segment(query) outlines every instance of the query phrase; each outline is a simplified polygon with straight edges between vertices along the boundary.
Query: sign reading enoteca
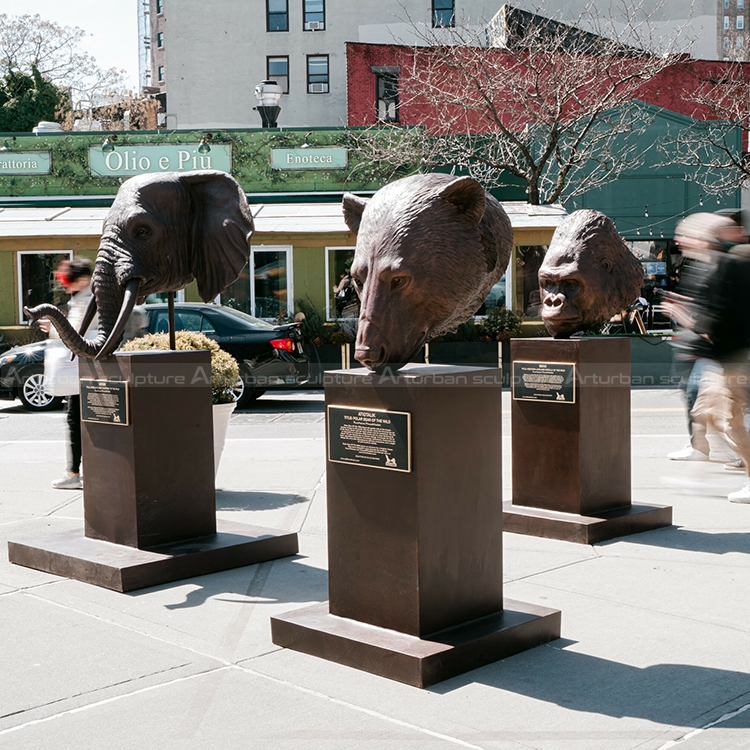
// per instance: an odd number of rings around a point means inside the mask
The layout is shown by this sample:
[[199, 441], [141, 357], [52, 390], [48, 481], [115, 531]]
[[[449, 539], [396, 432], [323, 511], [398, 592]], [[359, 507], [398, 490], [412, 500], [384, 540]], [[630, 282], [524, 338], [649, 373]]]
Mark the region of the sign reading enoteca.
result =
[[200, 143], [193, 144], [155, 144], [118, 146], [112, 151], [104, 152], [100, 146], [89, 148], [89, 162], [92, 176], [133, 176], [137, 174], [199, 170], [215, 170], [231, 173], [231, 145], [211, 144], [209, 153], [200, 154], [198, 150]]
[[51, 173], [51, 157], [49, 152], [11, 152], [0, 153], [0, 175], [24, 175], [47, 174]]
[[272, 168], [281, 170], [330, 169], [343, 169], [347, 167], [348, 159], [348, 153], [346, 148], [312, 148], [281, 149], [271, 148], [271, 160]]

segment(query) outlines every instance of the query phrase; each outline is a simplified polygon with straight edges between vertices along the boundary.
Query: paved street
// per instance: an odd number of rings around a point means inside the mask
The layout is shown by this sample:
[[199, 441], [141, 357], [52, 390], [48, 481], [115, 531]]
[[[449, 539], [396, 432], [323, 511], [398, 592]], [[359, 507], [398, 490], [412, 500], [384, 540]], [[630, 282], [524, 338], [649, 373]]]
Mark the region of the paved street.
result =
[[[723, 470], [721, 459], [729, 456], [716, 439], [712, 463], [670, 463], [664, 455], [686, 444], [684, 414], [677, 391], [634, 390], [632, 400], [633, 502], [672, 504], [675, 526], [593, 546], [504, 534], [505, 596], [562, 610], [562, 639], [423, 690], [276, 647], [270, 640], [269, 617], [327, 599], [323, 396], [314, 392], [263, 397], [252, 410], [234, 414], [217, 481], [219, 517], [299, 532], [299, 556], [123, 594], [9, 564], [4, 541], [82, 526], [82, 493], [52, 490], [49, 483], [64, 469], [64, 413], [28, 414], [17, 403], [0, 402], [0, 666], [0, 749], [54, 750], [240, 748], [481, 748], [488, 750], [750, 749], [750, 506], [729, 504], [725, 494], [741, 486], [744, 475]], [[503, 496], [510, 498], [509, 399], [505, 392]]]

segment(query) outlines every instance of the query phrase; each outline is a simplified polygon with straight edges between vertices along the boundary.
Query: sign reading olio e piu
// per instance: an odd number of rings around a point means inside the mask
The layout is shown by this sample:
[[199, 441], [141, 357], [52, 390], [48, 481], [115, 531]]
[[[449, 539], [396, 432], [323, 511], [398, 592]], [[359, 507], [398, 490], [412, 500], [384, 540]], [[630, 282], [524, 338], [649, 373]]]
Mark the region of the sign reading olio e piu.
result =
[[173, 172], [197, 170], [215, 170], [231, 173], [231, 146], [218, 144], [210, 146], [210, 151], [204, 155], [198, 152], [199, 144], [150, 144], [140, 145], [117, 146], [113, 151], [103, 152], [101, 146], [89, 147], [89, 162], [92, 176], [130, 176], [147, 173]]
[[271, 148], [271, 164], [273, 169], [285, 170], [326, 169], [330, 170], [346, 168], [348, 163], [348, 153], [346, 148], [313, 148], [279, 149]]
[[49, 174], [51, 170], [51, 157], [49, 152], [5, 152], [0, 155], [0, 175], [20, 175]]

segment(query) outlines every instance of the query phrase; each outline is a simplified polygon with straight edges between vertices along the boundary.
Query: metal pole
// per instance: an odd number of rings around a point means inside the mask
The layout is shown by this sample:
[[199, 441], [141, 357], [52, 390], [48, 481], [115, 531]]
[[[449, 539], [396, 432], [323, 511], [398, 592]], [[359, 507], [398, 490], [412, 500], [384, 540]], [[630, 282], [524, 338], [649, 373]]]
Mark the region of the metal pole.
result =
[[171, 350], [176, 350], [175, 329], [175, 310], [174, 308], [175, 294], [173, 291], [168, 293], [168, 310], [169, 332], [169, 342]]

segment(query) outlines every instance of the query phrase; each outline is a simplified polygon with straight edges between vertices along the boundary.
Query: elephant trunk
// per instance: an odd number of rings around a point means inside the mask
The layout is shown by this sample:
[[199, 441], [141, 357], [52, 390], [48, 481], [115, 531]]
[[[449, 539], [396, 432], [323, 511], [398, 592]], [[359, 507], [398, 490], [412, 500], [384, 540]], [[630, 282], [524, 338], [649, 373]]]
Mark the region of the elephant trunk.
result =
[[[42, 317], [49, 317], [64, 344], [76, 355], [83, 358], [100, 359], [109, 355], [117, 348], [138, 297], [140, 279], [132, 279], [125, 285], [120, 307], [113, 303], [112, 294], [108, 286], [104, 292], [98, 284], [85, 312], [80, 333], [75, 329], [61, 311], [55, 305], [43, 304], [32, 309], [24, 308], [25, 314], [32, 320], [37, 320]], [[99, 311], [99, 330], [96, 338], [92, 340], [85, 339], [83, 334], [93, 318], [97, 307]]]

